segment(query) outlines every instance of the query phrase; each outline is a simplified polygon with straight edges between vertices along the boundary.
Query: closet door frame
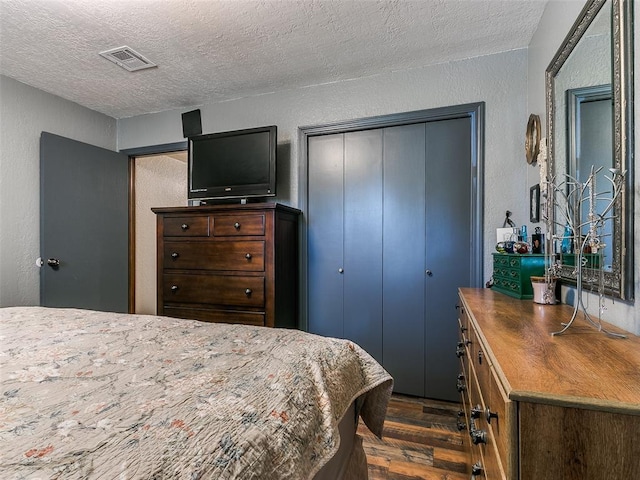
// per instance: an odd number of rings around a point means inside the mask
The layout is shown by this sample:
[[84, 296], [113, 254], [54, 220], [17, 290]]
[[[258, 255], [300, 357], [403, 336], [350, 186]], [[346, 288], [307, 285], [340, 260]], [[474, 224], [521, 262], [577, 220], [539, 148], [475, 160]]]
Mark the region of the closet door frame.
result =
[[[473, 103], [357, 119], [321, 125], [299, 127], [298, 138], [299, 163], [298, 168], [298, 205], [302, 212], [308, 212], [308, 174], [309, 170], [308, 145], [309, 137], [321, 135], [352, 132], [356, 131], [397, 126], [441, 120], [467, 117], [471, 119], [471, 128], [472, 140], [470, 165], [472, 182], [472, 216], [471, 225], [473, 244], [471, 255], [472, 261], [470, 266], [474, 287], [481, 287], [483, 283], [483, 274], [484, 174], [484, 116], [485, 102]], [[308, 330], [308, 226], [305, 214], [301, 223], [300, 280], [300, 304], [299, 329]]]

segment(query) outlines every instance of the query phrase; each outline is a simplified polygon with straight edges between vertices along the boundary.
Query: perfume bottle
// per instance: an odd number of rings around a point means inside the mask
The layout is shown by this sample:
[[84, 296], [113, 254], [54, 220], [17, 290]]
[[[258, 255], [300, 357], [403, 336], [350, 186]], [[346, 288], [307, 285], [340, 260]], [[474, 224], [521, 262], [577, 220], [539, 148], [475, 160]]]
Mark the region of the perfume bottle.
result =
[[563, 237], [561, 243], [561, 252], [566, 254], [568, 253], [572, 253], [573, 248], [572, 247], [572, 241], [573, 233], [571, 228], [568, 223], [565, 227]]

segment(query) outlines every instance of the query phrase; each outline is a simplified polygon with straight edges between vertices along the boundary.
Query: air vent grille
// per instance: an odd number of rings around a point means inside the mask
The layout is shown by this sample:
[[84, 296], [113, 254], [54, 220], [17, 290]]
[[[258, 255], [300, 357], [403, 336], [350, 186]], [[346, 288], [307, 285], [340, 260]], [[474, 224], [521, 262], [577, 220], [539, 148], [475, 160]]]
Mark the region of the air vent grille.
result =
[[123, 68], [129, 71], [135, 71], [154, 67], [158, 66], [139, 53], [127, 46], [120, 47], [101, 52], [100, 55]]

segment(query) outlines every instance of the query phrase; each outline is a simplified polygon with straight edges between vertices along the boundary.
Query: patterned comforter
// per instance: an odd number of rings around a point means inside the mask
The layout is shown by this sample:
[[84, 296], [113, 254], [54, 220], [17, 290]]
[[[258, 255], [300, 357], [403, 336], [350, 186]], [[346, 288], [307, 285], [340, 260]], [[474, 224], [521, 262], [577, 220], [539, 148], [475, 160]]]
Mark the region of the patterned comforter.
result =
[[236, 325], [213, 324], [162, 317], [36, 307], [0, 308], [0, 368], [2, 383], [0, 411], [0, 479], [163, 479], [310, 479], [337, 450], [339, 441], [338, 423], [355, 398], [357, 411], [372, 431], [380, 436], [392, 383], [390, 375], [362, 349], [349, 341], [321, 337], [298, 331]]

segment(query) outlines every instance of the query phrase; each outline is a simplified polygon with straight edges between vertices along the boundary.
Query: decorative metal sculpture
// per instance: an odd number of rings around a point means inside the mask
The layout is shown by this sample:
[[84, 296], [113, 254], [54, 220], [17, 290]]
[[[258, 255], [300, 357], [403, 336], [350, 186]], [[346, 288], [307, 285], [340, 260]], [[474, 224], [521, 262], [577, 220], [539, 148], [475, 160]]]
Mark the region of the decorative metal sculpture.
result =
[[[569, 248], [575, 254], [574, 271], [576, 279], [576, 299], [573, 314], [569, 322], [561, 324], [565, 327], [551, 335], [559, 335], [565, 332], [573, 323], [580, 309], [584, 312], [584, 318], [597, 329], [611, 336], [625, 338], [624, 335], [605, 330], [599, 319], [595, 321], [588, 312], [583, 302], [583, 270], [589, 261], [584, 252], [589, 253], [591, 260], [597, 259], [591, 267], [598, 269], [599, 318], [604, 312], [604, 265], [603, 250], [606, 245], [604, 238], [611, 235], [603, 232], [605, 222], [614, 218], [616, 214], [613, 210], [616, 200], [624, 188], [624, 179], [626, 172], [616, 168], [609, 169], [611, 177], [604, 175], [611, 185], [611, 191], [597, 192], [596, 177], [603, 167], [596, 169], [592, 166], [587, 180], [583, 183], [568, 174], [566, 180], [556, 185], [554, 175], [548, 175], [545, 192], [547, 196], [545, 219], [547, 232], [555, 232], [557, 226], [564, 230], [562, 235], [551, 234], [547, 243], [545, 252], [548, 268], [545, 275], [547, 287], [543, 298], [550, 300], [544, 303], [555, 303], [555, 283], [560, 266], [556, 261], [554, 250], [556, 242], [561, 242], [563, 253], [570, 253]], [[607, 201], [601, 212], [597, 212], [597, 203]], [[589, 206], [586, 221], [582, 221], [585, 204]], [[588, 227], [587, 234], [581, 234]]]

